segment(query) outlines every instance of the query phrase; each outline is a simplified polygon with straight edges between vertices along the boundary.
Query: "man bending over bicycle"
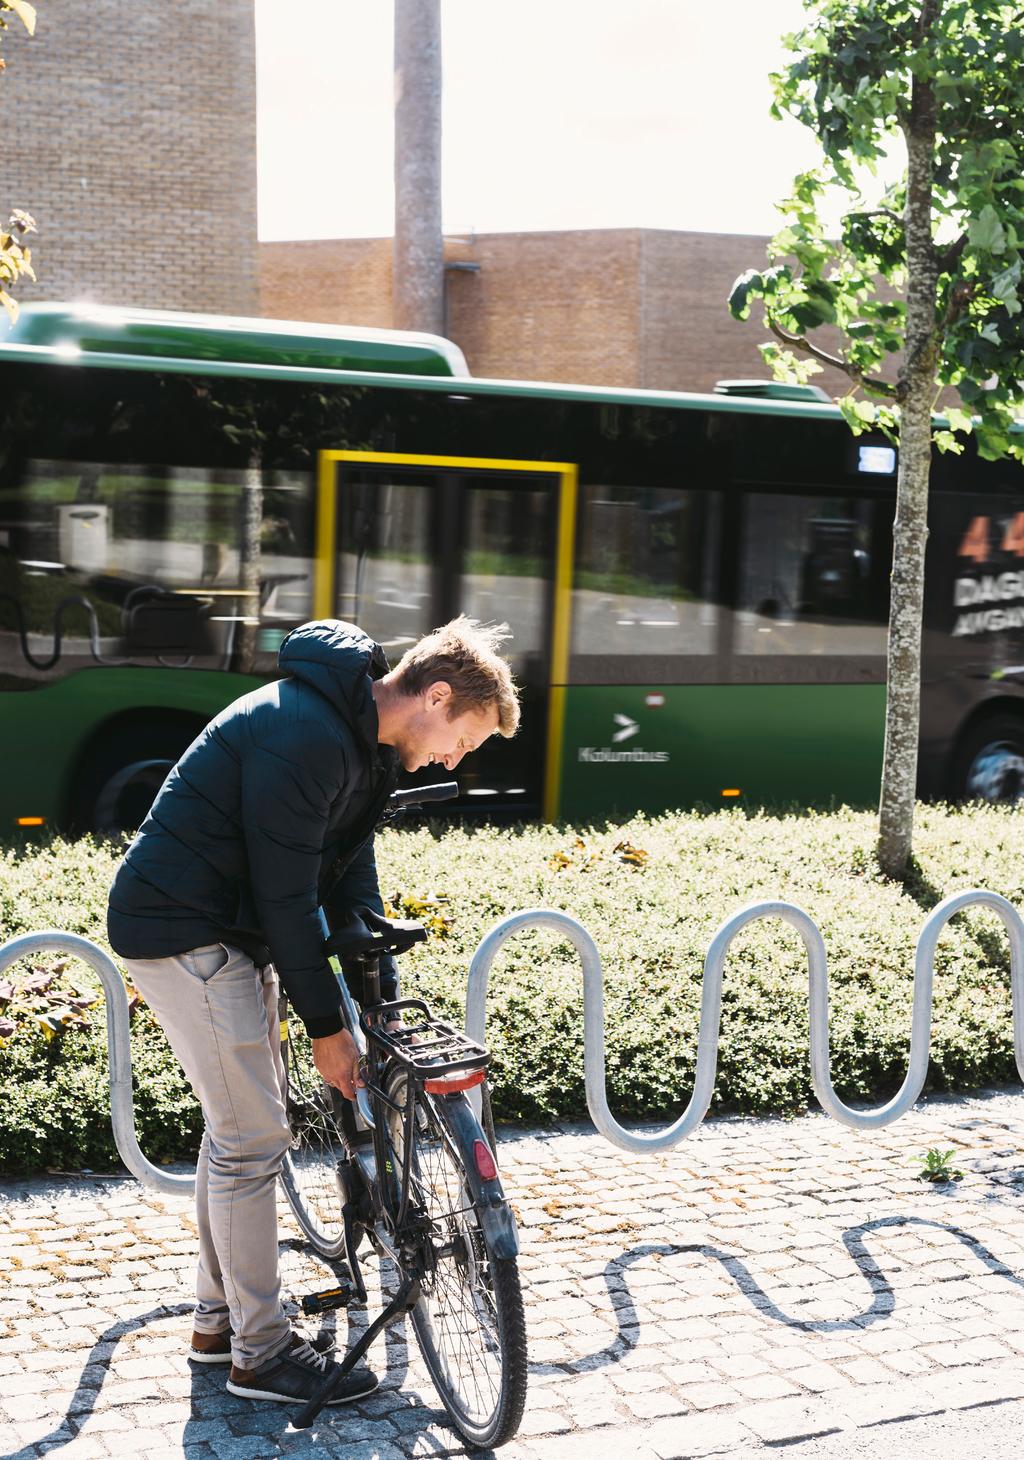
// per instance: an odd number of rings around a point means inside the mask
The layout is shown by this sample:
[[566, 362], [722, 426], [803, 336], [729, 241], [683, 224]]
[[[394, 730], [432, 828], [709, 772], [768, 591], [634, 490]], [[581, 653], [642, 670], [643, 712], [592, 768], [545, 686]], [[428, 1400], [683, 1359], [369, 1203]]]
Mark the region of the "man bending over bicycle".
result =
[[[499, 648], [508, 631], [460, 617], [415, 644], [391, 671], [382, 648], [353, 625], [332, 620], [304, 624], [289, 635], [279, 651], [281, 678], [233, 702], [212, 721], [171, 771], [115, 876], [109, 898], [107, 936], [163, 1028], [201, 1104], [205, 1127], [195, 1179], [199, 1252], [192, 1360], [231, 1365], [227, 1389], [246, 1397], [304, 1404], [332, 1371], [323, 1340], [312, 1346], [293, 1330], [281, 1303], [275, 1185], [290, 1141], [277, 1020], [279, 981], [310, 1035], [315, 1063], [325, 1081], [353, 1100], [359, 1079], [357, 1046], [342, 1025], [338, 986], [324, 955], [319, 905], [333, 918], [359, 907], [383, 914], [373, 850], [374, 828], [400, 772], [435, 764], [450, 771], [492, 734], [514, 735], [520, 716], [516, 685]], [[377, 1377], [362, 1367], [344, 1378], [332, 1404], [359, 1398], [376, 1388]], [[382, 966], [382, 998], [397, 997], [394, 960]]]

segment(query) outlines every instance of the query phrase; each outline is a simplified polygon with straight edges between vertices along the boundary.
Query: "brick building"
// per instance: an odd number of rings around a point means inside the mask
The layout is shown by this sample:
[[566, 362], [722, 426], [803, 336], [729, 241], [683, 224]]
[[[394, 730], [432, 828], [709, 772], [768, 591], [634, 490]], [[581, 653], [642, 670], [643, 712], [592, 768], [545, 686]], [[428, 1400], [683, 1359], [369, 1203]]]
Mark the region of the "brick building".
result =
[[[526, 378], [674, 390], [710, 390], [718, 379], [767, 376], [757, 346], [766, 336], [754, 320], [739, 324], [728, 315], [725, 299], [739, 272], [765, 262], [766, 237], [637, 229], [487, 234], [447, 241], [447, 335], [463, 349], [474, 375], [496, 378]], [[276, 318], [391, 327], [391, 242], [390, 238], [263, 243], [259, 247], [261, 313]], [[836, 393], [848, 384], [840, 372], [828, 371], [814, 379]]]
[[[13, 18], [2, 47], [8, 66], [0, 81], [0, 98], [16, 134], [5, 160], [3, 206], [24, 206], [38, 218], [40, 236], [32, 241], [40, 282], [18, 285], [18, 299], [91, 299], [103, 302], [358, 325], [392, 326], [390, 238], [257, 244], [255, 39], [253, 0], [180, 0], [173, 6], [112, 0], [62, 0], [41, 7], [34, 39]], [[463, 348], [475, 375], [673, 389], [710, 389], [719, 378], [766, 374], [757, 349], [762, 330], [730, 320], [724, 300], [737, 273], [765, 259], [764, 237], [627, 229], [490, 234], [447, 240], [447, 334]], [[824, 377], [825, 388], [842, 389], [842, 377]]]
[[19, 285], [18, 299], [89, 299], [142, 306], [251, 314], [258, 313], [256, 206], [256, 107], [253, 0], [184, 0], [158, 5], [116, 0], [60, 0], [40, 6], [34, 39], [13, 15], [2, 46], [7, 68], [0, 80], [0, 96], [9, 135], [0, 207], [20, 206], [35, 215], [40, 233], [32, 242], [40, 283]]

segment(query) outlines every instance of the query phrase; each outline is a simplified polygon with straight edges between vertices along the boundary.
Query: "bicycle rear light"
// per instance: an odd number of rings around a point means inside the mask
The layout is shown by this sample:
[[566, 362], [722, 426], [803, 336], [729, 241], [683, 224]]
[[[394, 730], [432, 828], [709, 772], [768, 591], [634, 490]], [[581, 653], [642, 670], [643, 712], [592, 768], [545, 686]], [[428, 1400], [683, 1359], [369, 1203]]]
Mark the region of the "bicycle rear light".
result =
[[441, 1095], [455, 1093], [468, 1089], [482, 1083], [486, 1077], [486, 1069], [476, 1069], [433, 1078], [424, 1079], [424, 1088], [428, 1093]]
[[492, 1154], [484, 1141], [478, 1139], [474, 1141], [473, 1150], [474, 1160], [480, 1177], [484, 1180], [495, 1180], [498, 1174]]

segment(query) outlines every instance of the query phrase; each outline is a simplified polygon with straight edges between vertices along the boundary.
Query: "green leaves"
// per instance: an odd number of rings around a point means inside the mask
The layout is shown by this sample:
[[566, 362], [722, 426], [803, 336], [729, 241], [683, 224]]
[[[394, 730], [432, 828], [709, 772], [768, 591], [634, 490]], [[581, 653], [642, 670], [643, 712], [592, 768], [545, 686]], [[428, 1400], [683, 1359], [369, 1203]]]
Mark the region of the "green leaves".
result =
[[964, 1172], [949, 1164], [956, 1153], [955, 1148], [945, 1149], [931, 1148], [925, 1154], [912, 1158], [915, 1163], [921, 1164], [923, 1169], [918, 1173], [919, 1178], [934, 1183], [943, 1183], [962, 1179]]
[[855, 435], [859, 435], [876, 424], [878, 412], [878, 408], [875, 402], [855, 398], [849, 395], [839, 399], [837, 403], [844, 418]]
[[[11, 211], [6, 230], [0, 237], [0, 301], [13, 325], [18, 315], [18, 305], [8, 289], [24, 277], [35, 280], [35, 274], [32, 267], [30, 250], [19, 241], [26, 233], [36, 231], [34, 219], [24, 209], [16, 208]], [[13, 13], [19, 17], [30, 35], [34, 34], [37, 10], [26, 0], [0, 0], [0, 33], [8, 28], [5, 15]], [[0, 57], [0, 71], [5, 70], [6, 62]]]
[[[922, 33], [922, 0], [805, 0], [806, 25], [784, 40], [790, 59], [773, 78], [774, 116], [793, 116], [813, 132], [821, 148], [822, 164], [799, 175], [780, 207], [785, 222], [768, 249], [779, 275], [752, 268], [737, 281], [730, 304], [736, 318], [748, 318], [753, 300], [760, 297], [776, 339], [761, 351], [778, 379], [794, 379], [798, 362], [817, 352], [847, 372], [852, 388], [840, 406], [852, 430], [898, 431], [898, 402], [910, 389], [917, 362], [937, 357], [931, 391], [955, 387], [964, 405], [934, 436], [940, 451], [961, 452], [976, 413], [978, 450], [985, 458], [1021, 454], [1020, 440], [1009, 431], [1024, 379], [1024, 33], [1019, 6], [996, 0], [948, 0], [931, 8], [928, 28]], [[908, 139], [914, 135], [916, 151], [931, 149], [931, 166], [914, 190], [916, 254], [908, 258]], [[906, 300], [935, 290], [935, 337], [928, 339], [927, 311], [908, 341]], [[904, 173], [885, 190], [876, 183], [876, 163], [895, 144]], [[848, 195], [837, 242], [824, 222], [840, 192]], [[817, 342], [822, 326], [835, 332]], [[920, 119], [934, 115], [934, 130]]]
[[955, 407], [949, 407], [944, 412], [948, 426], [950, 430], [969, 434], [973, 431], [974, 425], [973, 417], [965, 410]]
[[1006, 233], [998, 214], [991, 204], [986, 204], [977, 218], [971, 219], [968, 226], [968, 238], [972, 247], [994, 254], [1001, 254], [1006, 248]]
[[1018, 255], [1010, 265], [991, 280], [989, 287], [990, 292], [1004, 307], [1010, 316], [1022, 312], [1018, 296], [1021, 279], [1022, 260]]
[[749, 317], [751, 299], [763, 295], [763, 278], [760, 272], [754, 269], [749, 269], [739, 276], [734, 283], [728, 297], [728, 308], [735, 319], [744, 320]]

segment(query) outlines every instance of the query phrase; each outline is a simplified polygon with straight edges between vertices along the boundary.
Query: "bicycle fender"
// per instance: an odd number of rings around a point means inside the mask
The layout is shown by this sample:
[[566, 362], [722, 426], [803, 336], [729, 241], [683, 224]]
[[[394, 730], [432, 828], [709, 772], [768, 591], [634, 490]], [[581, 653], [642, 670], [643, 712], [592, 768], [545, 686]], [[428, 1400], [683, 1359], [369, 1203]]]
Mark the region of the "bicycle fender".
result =
[[512, 1258], [517, 1256], [519, 1251], [518, 1233], [514, 1216], [508, 1204], [503, 1198], [499, 1198], [497, 1204], [491, 1205], [482, 1204], [477, 1207], [481, 1228], [488, 1245], [496, 1258]]
[[438, 1106], [447, 1122], [449, 1132], [460, 1154], [468, 1185], [472, 1204], [479, 1218], [481, 1229], [495, 1257], [500, 1258], [515, 1257], [519, 1251], [518, 1234], [515, 1218], [505, 1197], [499, 1178], [484, 1180], [477, 1169], [474, 1157], [474, 1143], [479, 1140], [486, 1144], [486, 1138], [464, 1094], [447, 1096]]

